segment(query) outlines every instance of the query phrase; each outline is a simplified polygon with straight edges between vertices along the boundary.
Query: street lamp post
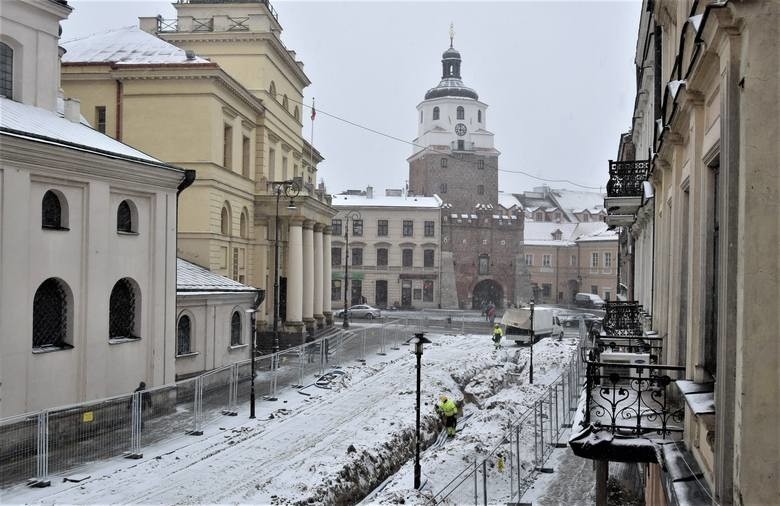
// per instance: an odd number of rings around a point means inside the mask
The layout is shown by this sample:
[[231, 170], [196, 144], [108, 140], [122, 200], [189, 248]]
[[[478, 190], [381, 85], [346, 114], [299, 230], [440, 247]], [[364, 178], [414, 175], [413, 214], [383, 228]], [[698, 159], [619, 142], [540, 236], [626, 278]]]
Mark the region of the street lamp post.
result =
[[348, 267], [349, 261], [349, 220], [361, 219], [360, 211], [353, 210], [347, 212], [345, 216], [344, 230], [345, 244], [345, 264], [344, 287], [344, 306], [342, 314], [343, 319], [342, 328], [349, 328], [348, 311], [348, 303], [349, 271]]
[[414, 479], [414, 488], [419, 490], [421, 479], [420, 454], [420, 408], [421, 386], [421, 359], [423, 352], [423, 345], [431, 343], [431, 341], [424, 337], [424, 333], [415, 333], [414, 337], [407, 342], [411, 345], [414, 345], [414, 352], [416, 356], [416, 415], [415, 450]]
[[250, 343], [251, 365], [250, 388], [250, 412], [249, 419], [255, 419], [255, 374], [256, 368], [255, 364], [256, 336], [256, 315], [257, 309], [255, 308], [245, 310], [250, 314], [251, 345]]
[[530, 315], [531, 337], [530, 355], [529, 374], [529, 383], [533, 385], [533, 347], [535, 338], [534, 323], [534, 302], [533, 298], [530, 302]]
[[274, 256], [274, 304], [273, 327], [273, 353], [276, 354], [279, 350], [279, 335], [278, 331], [279, 315], [279, 235], [280, 223], [279, 204], [282, 194], [291, 199], [288, 205], [289, 210], [295, 209], [294, 203], [293, 199], [300, 193], [300, 188], [295, 180], [285, 180], [283, 181], [275, 181], [270, 183], [276, 196], [275, 229]]

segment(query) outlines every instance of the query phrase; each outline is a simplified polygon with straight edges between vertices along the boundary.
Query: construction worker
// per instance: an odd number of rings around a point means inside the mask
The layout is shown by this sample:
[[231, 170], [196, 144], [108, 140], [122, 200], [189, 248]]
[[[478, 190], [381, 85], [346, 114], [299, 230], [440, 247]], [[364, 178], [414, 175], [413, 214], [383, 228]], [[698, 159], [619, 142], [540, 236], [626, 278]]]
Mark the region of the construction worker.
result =
[[457, 407], [455, 403], [445, 395], [441, 395], [439, 404], [435, 407], [438, 414], [443, 417], [444, 424], [447, 429], [448, 437], [454, 437], [456, 430], [456, 423]]
[[495, 324], [493, 332], [492, 340], [493, 340], [496, 351], [501, 348], [501, 340], [503, 336], [503, 331], [501, 328], [500, 324]]

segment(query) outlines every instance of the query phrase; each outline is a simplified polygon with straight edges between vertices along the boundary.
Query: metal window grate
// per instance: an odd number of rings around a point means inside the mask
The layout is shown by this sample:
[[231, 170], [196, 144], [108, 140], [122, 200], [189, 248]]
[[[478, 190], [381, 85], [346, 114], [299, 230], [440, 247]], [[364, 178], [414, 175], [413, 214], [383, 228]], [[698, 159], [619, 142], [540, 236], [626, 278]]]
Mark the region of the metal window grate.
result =
[[177, 355], [180, 355], [190, 353], [191, 347], [191, 322], [189, 316], [184, 315], [179, 319], [177, 331]]
[[118, 205], [117, 216], [117, 231], [124, 232], [133, 232], [132, 216], [132, 212], [130, 206], [127, 201], [123, 201]]
[[235, 346], [241, 344], [241, 317], [238, 312], [234, 312], [231, 321], [231, 345]]
[[67, 294], [61, 282], [53, 278], [49, 278], [40, 285], [34, 296], [33, 313], [33, 348], [54, 347], [63, 347], [67, 336]]
[[11, 47], [1, 42], [0, 43], [0, 96], [4, 96], [8, 98], [13, 98], [13, 51]]
[[129, 279], [123, 278], [117, 282], [112, 290], [110, 297], [109, 332], [109, 338], [130, 338], [134, 337], [135, 323], [135, 291]]
[[58, 196], [54, 192], [49, 190], [44, 195], [42, 202], [42, 228], [53, 228], [58, 229], [62, 228], [62, 212], [61, 203]]

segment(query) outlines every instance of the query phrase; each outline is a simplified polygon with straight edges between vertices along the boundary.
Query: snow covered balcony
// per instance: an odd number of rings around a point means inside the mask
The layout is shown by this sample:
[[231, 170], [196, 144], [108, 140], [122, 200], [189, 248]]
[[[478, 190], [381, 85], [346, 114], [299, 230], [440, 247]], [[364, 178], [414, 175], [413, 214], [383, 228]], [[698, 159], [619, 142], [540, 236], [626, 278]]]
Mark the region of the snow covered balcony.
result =
[[644, 201], [644, 184], [649, 174], [650, 160], [615, 161], [609, 160], [609, 180], [607, 184], [607, 196], [604, 200], [604, 205], [607, 210], [606, 222], [613, 226], [624, 226], [632, 223], [637, 212]]

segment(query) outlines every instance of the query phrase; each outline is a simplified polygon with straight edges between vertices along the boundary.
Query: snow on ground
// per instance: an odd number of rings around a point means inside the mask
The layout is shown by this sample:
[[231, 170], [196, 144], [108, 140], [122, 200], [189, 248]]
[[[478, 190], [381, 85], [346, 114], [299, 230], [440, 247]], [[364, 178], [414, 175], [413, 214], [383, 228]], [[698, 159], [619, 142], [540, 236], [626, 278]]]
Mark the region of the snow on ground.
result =
[[366, 364], [343, 364], [343, 375], [336, 375], [331, 389], [307, 388], [308, 397], [293, 389], [281, 393], [278, 401], [258, 401], [257, 420], [248, 420], [248, 406], [243, 407], [238, 416], [222, 418], [219, 424], [204, 427], [204, 436], [176, 439], [143, 449], [143, 460], [111, 459], [78, 471], [91, 477], [79, 483], [65, 482], [53, 475], [51, 488], [31, 489], [22, 485], [3, 491], [1, 503], [89, 504], [122, 503], [169, 504], [216, 503], [287, 504], [344, 504], [357, 502], [397, 470], [382, 490], [371, 496], [371, 503], [422, 503], [477, 457], [483, 456], [498, 442], [508, 422], [527, 410], [548, 383], [558, 377], [577, 343], [574, 338], [540, 340], [534, 347], [534, 385], [527, 384], [524, 372], [530, 349], [507, 344], [496, 353], [488, 335], [459, 335], [425, 334], [434, 343], [426, 347], [422, 360], [422, 431], [426, 446], [435, 439], [441, 427], [432, 407], [442, 392], [464, 402], [463, 413], [472, 415], [462, 431], [442, 447], [424, 452], [422, 464], [428, 483], [421, 493], [413, 489], [413, 466], [415, 409], [415, 358], [406, 346], [385, 356], [371, 356]]

